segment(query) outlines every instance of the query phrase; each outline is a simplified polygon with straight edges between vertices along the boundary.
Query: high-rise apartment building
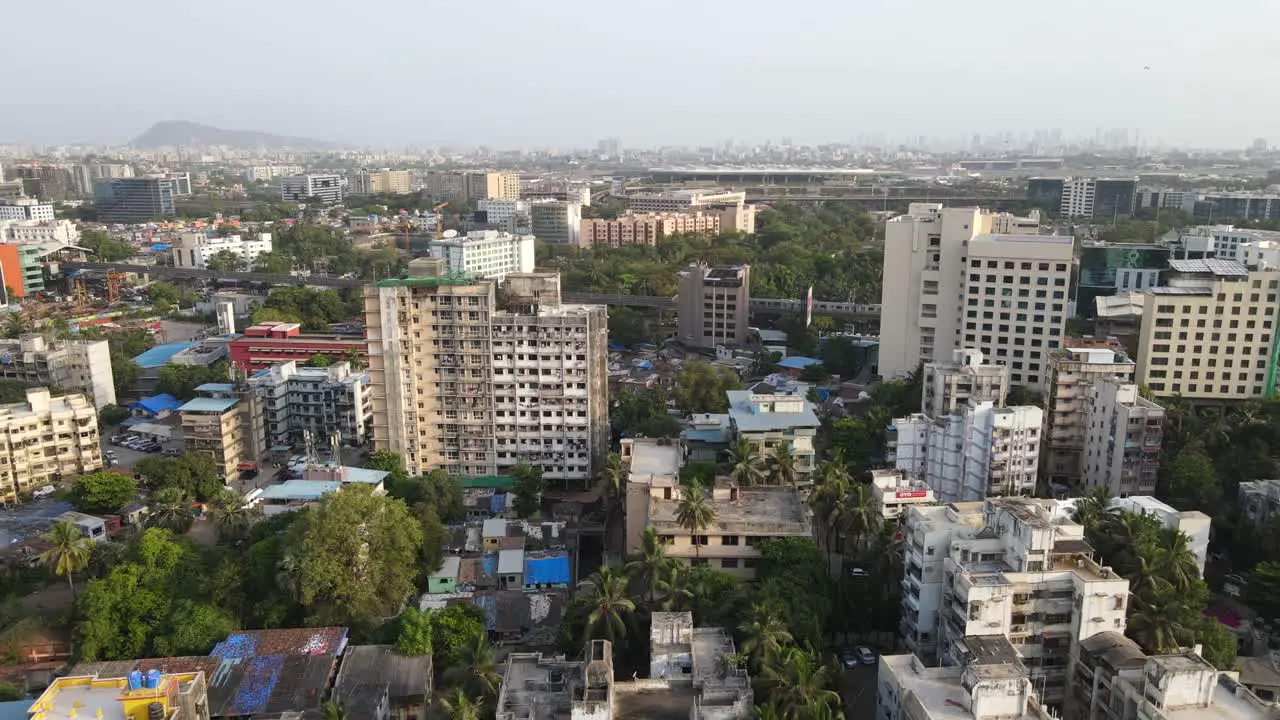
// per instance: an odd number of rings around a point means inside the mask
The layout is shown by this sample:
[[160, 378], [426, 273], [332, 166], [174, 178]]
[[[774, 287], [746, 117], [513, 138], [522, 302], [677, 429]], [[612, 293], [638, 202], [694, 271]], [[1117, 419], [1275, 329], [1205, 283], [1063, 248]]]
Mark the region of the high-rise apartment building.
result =
[[1211, 259], [1205, 260], [1171, 260], [1167, 286], [1153, 288], [1144, 293], [1138, 357], [1138, 384], [1147, 386], [1156, 397], [1181, 396], [1188, 400], [1238, 401], [1262, 397], [1275, 390], [1275, 364], [1272, 359], [1275, 344], [1280, 272], [1267, 270], [1251, 271], [1239, 262]]
[[52, 396], [48, 388], [27, 388], [25, 402], [0, 405], [0, 431], [7, 440], [0, 444], [0, 501], [9, 504], [18, 502], [18, 496], [60, 479], [68, 479], [99, 470], [103, 467], [96, 409], [85, 396], [77, 394]]
[[377, 171], [361, 170], [348, 176], [347, 194], [351, 196], [360, 196], [374, 194], [407, 194], [412, 192], [412, 174], [406, 170], [383, 170]]
[[745, 344], [749, 328], [750, 282], [750, 266], [745, 264], [733, 266], [710, 266], [703, 264], [694, 264], [678, 273], [678, 340], [686, 345], [699, 348]]
[[477, 201], [487, 199], [514, 200], [520, 199], [520, 178], [519, 173], [475, 171], [432, 171], [427, 174], [427, 191], [430, 196], [438, 200], [456, 202]]
[[1095, 382], [1087, 402], [1087, 422], [1084, 446], [1081, 456], [1082, 490], [1106, 489], [1111, 496], [1152, 495], [1155, 491], [1162, 444], [1165, 412], [1161, 406], [1140, 396], [1138, 386], [1114, 377], [1106, 377]]
[[418, 264], [409, 278], [381, 281], [365, 288], [365, 304], [373, 394], [373, 426], [375, 446], [401, 454], [411, 475], [441, 468], [466, 477], [509, 473], [520, 462], [538, 467], [552, 484], [579, 489], [590, 487], [609, 443], [607, 383], [607, 315], [605, 307], [562, 304], [558, 274], [508, 274], [500, 287], [496, 281], [467, 279]]
[[199, 390], [207, 395], [194, 398], [178, 408], [185, 447], [188, 451], [206, 454], [212, 457], [219, 472], [227, 479], [237, 478], [242, 459], [253, 461], [244, 450], [252, 444], [245, 435], [242, 413], [233, 386], [229, 384], [208, 384]]
[[123, 163], [93, 163], [88, 166], [89, 175], [92, 181], [132, 178], [135, 174], [132, 165]]
[[1081, 479], [1081, 454], [1084, 450], [1089, 418], [1088, 412], [1094, 387], [1101, 379], [1114, 377], [1131, 383], [1136, 371], [1136, 365], [1120, 346], [1104, 341], [1083, 340], [1068, 338], [1062, 347], [1049, 355], [1049, 373], [1045, 404], [1045, 424], [1042, 473], [1051, 483], [1073, 486]]
[[452, 274], [465, 274], [475, 278], [486, 278], [500, 280], [508, 273], [533, 273], [535, 266], [535, 244], [533, 235], [513, 235], [509, 233], [491, 230], [469, 232], [465, 235], [447, 236], [432, 240], [428, 247], [430, 257], [442, 259], [445, 263], [444, 272]]
[[1080, 643], [1097, 634], [1110, 631], [1124, 632], [1129, 596], [1129, 581], [1095, 561], [1082, 526], [1070, 520], [1070, 507], [1056, 501], [1025, 498], [997, 498], [982, 502], [910, 507], [906, 516], [902, 634], [908, 647], [922, 660], [948, 666], [964, 665], [975, 647], [985, 642], [1007, 640], [1016, 651], [1015, 657], [1031, 664], [1031, 677], [1046, 704], [1062, 703]]
[[985, 364], [983, 354], [976, 350], [957, 349], [952, 351], [951, 361], [926, 363], [923, 367], [921, 412], [932, 418], [962, 412], [968, 403], [991, 402], [997, 406], [1004, 406], [1009, 386], [1009, 369], [1002, 365]]
[[1044, 380], [1043, 362], [1048, 351], [1059, 345], [1065, 326], [1074, 239], [1062, 236], [990, 234], [993, 226], [1020, 227], [1030, 223], [972, 208], [945, 208], [940, 204], [912, 203], [907, 214], [886, 222], [879, 372], [883, 377], [904, 377], [958, 347], [977, 348], [991, 361], [1009, 366], [1011, 383], [1039, 388]]
[[1083, 217], [1106, 219], [1124, 218], [1132, 216], [1136, 207], [1138, 195], [1137, 178], [1103, 178], [1081, 177], [1064, 180], [1059, 215], [1064, 218]]
[[563, 201], [539, 201], [530, 203], [530, 231], [537, 239], [547, 243], [577, 246], [582, 245], [580, 233], [582, 219], [580, 203]]
[[368, 435], [372, 419], [372, 397], [368, 375], [353, 371], [345, 360], [326, 367], [299, 367], [296, 361], [288, 361], [251, 375], [247, 381], [255, 396], [262, 399], [262, 425], [266, 435], [265, 446], [299, 446], [308, 432], [316, 447], [327, 447], [335, 436], [343, 444], [359, 445], [364, 443]]
[[94, 186], [95, 205], [100, 220], [107, 222], [132, 223], [176, 216], [175, 197], [182, 195], [179, 180], [165, 177], [145, 177], [141, 178], [122, 178], [99, 181]]
[[278, 182], [282, 201], [304, 203], [315, 200], [328, 205], [341, 204], [343, 199], [343, 188], [341, 175], [329, 173], [312, 173], [299, 175], [280, 177]]
[[30, 386], [44, 386], [82, 393], [96, 410], [117, 402], [108, 344], [106, 340], [88, 341], [74, 341], [52, 340], [41, 335], [33, 334], [14, 339], [0, 339], [0, 380], [20, 382]]

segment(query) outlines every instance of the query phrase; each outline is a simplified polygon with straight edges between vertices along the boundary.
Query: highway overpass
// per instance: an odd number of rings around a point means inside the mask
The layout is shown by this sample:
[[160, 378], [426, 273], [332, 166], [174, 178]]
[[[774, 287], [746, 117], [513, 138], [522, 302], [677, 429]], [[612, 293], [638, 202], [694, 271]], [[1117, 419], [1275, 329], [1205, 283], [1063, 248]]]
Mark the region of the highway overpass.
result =
[[[357, 279], [315, 275], [304, 277], [247, 272], [225, 272], [164, 266], [135, 265], [122, 263], [86, 263], [61, 263], [62, 270], [69, 274], [77, 273], [104, 274], [110, 272], [144, 274], [157, 278], [176, 280], [211, 279], [255, 283], [271, 286], [301, 285], [340, 288], [364, 286], [368, 281]], [[638, 295], [563, 292], [565, 302], [574, 303], [661, 309], [674, 309], [676, 305], [674, 297]], [[814, 301], [814, 314], [863, 321], [879, 320], [880, 306], [824, 301]], [[802, 311], [801, 301], [797, 299], [752, 298], [750, 310], [785, 313]]]

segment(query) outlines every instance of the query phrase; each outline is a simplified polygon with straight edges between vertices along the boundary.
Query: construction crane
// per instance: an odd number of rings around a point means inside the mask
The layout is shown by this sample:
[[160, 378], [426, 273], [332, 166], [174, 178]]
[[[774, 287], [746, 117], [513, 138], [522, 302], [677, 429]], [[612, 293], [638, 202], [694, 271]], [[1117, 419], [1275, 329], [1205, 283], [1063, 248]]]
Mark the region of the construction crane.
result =
[[432, 210], [435, 220], [435, 236], [437, 240], [443, 239], [443, 226], [441, 210], [449, 205], [449, 202], [443, 202], [434, 206]]
[[114, 303], [120, 299], [120, 289], [121, 281], [126, 277], [126, 273], [112, 272], [107, 272], [106, 279], [106, 290], [108, 303]]

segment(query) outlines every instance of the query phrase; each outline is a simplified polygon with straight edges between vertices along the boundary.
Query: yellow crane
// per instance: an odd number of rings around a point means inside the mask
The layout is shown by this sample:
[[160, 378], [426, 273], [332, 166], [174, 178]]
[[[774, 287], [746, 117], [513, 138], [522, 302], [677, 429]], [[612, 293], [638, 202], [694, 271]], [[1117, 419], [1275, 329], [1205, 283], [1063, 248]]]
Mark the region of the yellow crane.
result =
[[435, 220], [435, 235], [437, 240], [443, 238], [443, 230], [444, 232], [441, 210], [449, 205], [449, 202], [443, 202], [434, 206], [432, 210]]

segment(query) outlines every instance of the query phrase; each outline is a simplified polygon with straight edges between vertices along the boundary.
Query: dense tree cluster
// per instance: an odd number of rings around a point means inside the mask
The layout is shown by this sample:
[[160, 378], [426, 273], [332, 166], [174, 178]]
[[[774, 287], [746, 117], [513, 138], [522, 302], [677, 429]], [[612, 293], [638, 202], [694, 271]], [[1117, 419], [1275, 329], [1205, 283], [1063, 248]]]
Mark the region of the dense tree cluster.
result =
[[359, 315], [364, 311], [360, 300], [353, 295], [349, 295], [346, 300], [337, 290], [287, 286], [273, 288], [262, 306], [253, 313], [253, 322], [279, 321], [301, 323], [305, 331], [315, 332], [328, 330], [330, 324], [341, 322]]
[[[308, 222], [296, 222], [289, 225], [278, 223], [270, 227], [273, 240], [273, 254], [290, 260], [292, 267], [313, 272], [323, 271], [333, 275], [352, 273], [363, 279], [372, 280], [398, 276], [404, 267], [394, 247], [386, 247], [370, 250], [362, 250], [355, 247], [348, 236], [342, 230], [326, 225]], [[260, 255], [257, 263], [264, 272], [266, 267]], [[266, 262], [274, 266], [278, 261], [271, 256]]]
[[227, 383], [230, 378], [228, 362], [220, 360], [208, 365], [191, 365], [168, 363], [159, 369], [156, 387], [157, 393], [167, 393], [180, 400], [189, 400], [195, 396], [197, 387], [207, 383]]
[[724, 235], [713, 237], [686, 235], [667, 237], [654, 246], [581, 249], [542, 245], [539, 266], [560, 271], [565, 290], [574, 291], [672, 296], [678, 291], [676, 273], [692, 262], [752, 264], [751, 293], [758, 297], [799, 298], [811, 284], [818, 300], [879, 303], [882, 252], [874, 246], [876, 223], [869, 216], [837, 203], [803, 206], [780, 203], [759, 215], [756, 236]]

